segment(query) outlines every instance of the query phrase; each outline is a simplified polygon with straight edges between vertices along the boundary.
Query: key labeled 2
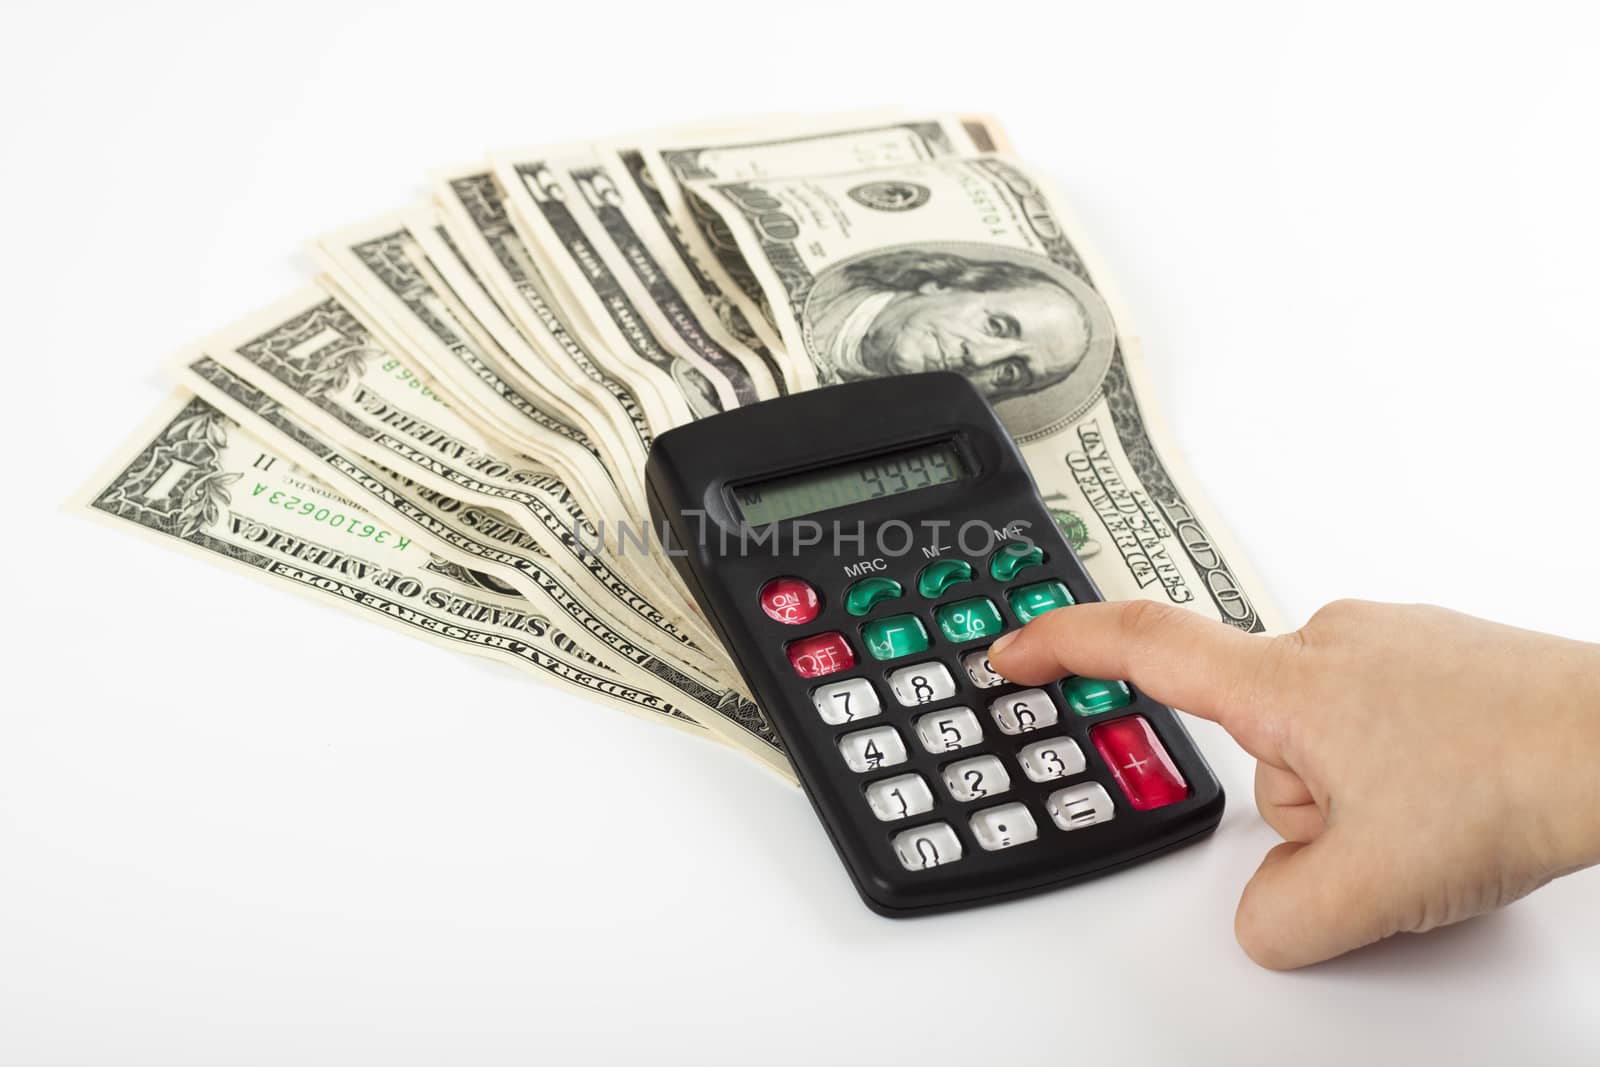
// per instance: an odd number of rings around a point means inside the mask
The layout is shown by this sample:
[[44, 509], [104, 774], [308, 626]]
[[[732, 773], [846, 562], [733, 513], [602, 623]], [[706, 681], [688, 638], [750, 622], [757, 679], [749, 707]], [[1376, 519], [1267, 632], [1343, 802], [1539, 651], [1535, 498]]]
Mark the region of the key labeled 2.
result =
[[957, 801], [967, 802], [1006, 792], [1010, 786], [1009, 776], [1000, 760], [993, 756], [985, 755], [947, 765], [942, 772], [943, 780], [951, 796]]

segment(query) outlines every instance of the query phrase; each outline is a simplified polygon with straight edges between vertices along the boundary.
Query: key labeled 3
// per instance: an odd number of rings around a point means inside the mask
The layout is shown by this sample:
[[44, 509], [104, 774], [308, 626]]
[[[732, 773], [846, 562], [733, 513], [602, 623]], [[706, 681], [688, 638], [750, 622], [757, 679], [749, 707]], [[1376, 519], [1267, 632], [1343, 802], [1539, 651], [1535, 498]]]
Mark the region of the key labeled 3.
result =
[[1068, 777], [1080, 773], [1086, 769], [1086, 760], [1079, 746], [1071, 738], [1057, 737], [1031, 743], [1020, 750], [1017, 757], [1027, 777], [1034, 782], [1042, 782]]

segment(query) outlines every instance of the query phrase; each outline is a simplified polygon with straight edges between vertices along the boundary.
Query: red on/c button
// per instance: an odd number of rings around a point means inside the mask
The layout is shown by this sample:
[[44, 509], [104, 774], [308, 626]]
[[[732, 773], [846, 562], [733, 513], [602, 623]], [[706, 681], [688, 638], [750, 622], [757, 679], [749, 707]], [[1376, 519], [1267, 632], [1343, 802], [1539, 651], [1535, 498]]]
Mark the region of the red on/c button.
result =
[[855, 665], [855, 655], [843, 635], [837, 632], [826, 632], [791, 642], [786, 648], [786, 653], [797, 674], [805, 678], [813, 678], [848, 669]]
[[1115, 780], [1136, 810], [1149, 810], [1181, 801], [1189, 795], [1188, 786], [1146, 719], [1142, 716], [1135, 715], [1096, 725], [1089, 731], [1092, 742], [1109, 767]]
[[800, 579], [791, 577], [780, 577], [767, 582], [760, 591], [760, 602], [763, 610], [771, 618], [781, 623], [792, 625], [804, 624], [814, 619], [820, 611], [820, 600], [816, 591], [811, 585]]

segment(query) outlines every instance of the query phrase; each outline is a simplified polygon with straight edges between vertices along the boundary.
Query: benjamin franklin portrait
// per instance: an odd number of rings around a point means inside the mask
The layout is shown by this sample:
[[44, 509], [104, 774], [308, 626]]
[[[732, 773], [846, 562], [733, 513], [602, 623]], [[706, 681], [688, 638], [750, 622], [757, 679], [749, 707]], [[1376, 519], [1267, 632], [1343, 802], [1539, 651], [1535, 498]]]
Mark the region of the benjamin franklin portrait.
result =
[[1041, 255], [993, 246], [932, 242], [875, 252], [831, 266], [817, 278], [802, 314], [807, 346], [827, 381], [837, 382], [945, 369], [963, 374], [991, 401], [1015, 437], [1027, 436], [1079, 413], [1097, 393], [1114, 348], [1114, 326], [1103, 300], [1086, 282]]

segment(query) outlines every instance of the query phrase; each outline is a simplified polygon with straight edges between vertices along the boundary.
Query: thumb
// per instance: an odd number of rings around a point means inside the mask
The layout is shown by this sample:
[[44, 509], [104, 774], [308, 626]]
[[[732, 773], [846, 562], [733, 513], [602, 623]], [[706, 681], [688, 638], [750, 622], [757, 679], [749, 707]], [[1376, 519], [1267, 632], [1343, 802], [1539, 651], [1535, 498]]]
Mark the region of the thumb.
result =
[[1076, 605], [1053, 610], [997, 640], [987, 653], [991, 666], [1006, 679], [1024, 684], [1041, 684], [1069, 674], [1130, 681], [1153, 699], [1220, 723], [1253, 755], [1281, 764], [1277, 733], [1268, 718], [1281, 701], [1272, 671], [1276, 639], [1247, 633], [1180, 608], [1151, 601], [1140, 600]]
[[1308, 844], [1286, 842], [1270, 850], [1242, 894], [1235, 918], [1235, 935], [1242, 949], [1260, 966], [1284, 971], [1320, 962], [1389, 936], [1398, 930], [1397, 878], [1371, 850], [1358, 849], [1334, 829]]

